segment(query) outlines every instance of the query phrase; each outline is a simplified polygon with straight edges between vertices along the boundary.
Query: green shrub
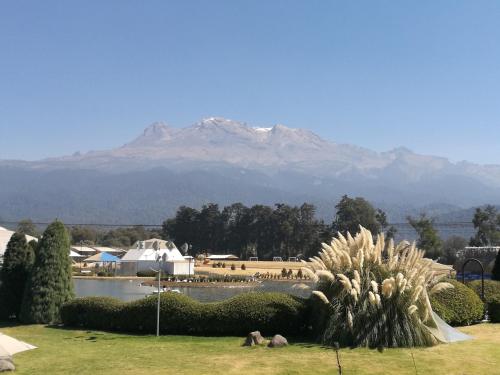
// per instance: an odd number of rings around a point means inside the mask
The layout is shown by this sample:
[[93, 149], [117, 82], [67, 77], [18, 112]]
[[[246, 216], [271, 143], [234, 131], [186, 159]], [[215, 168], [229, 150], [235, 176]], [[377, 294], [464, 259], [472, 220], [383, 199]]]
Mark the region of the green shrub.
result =
[[241, 266], [241, 270], [246, 270], [246, 268], [245, 264], [242, 264]]
[[431, 304], [434, 311], [444, 320], [451, 325], [458, 326], [469, 325], [479, 320], [483, 317], [484, 309], [484, 304], [475, 292], [470, 288], [455, 280], [445, 280], [452, 284], [454, 288], [441, 291], [431, 297]]
[[136, 273], [137, 277], [156, 277], [157, 275], [157, 273], [155, 271], [151, 270], [142, 270], [144, 271], [139, 271]]
[[[210, 303], [202, 303], [182, 294], [170, 293], [161, 294], [160, 323], [160, 333], [167, 334], [215, 335], [245, 335], [251, 331], [258, 330], [265, 334], [270, 334], [280, 333], [286, 335], [297, 335], [304, 329], [305, 315], [308, 311], [306, 300], [283, 293], [270, 293], [248, 292], [220, 302]], [[69, 302], [63, 306], [61, 314], [63, 323], [68, 326], [115, 331], [151, 333], [156, 330], [156, 319], [157, 297], [151, 296], [136, 301], [124, 303], [112, 298], [94, 297], [78, 298]]]
[[[500, 299], [500, 281], [488, 280], [484, 280], [484, 292], [485, 302], [488, 303], [493, 299]], [[481, 280], [476, 280], [468, 283], [467, 285], [476, 292], [478, 296], [481, 296]]]
[[490, 319], [492, 323], [500, 323], [500, 298], [496, 297], [491, 299], [488, 305], [488, 311]]
[[114, 330], [117, 328], [118, 319], [122, 310], [124, 303], [117, 299], [109, 297], [85, 297], [74, 299], [64, 304], [61, 310], [61, 319], [64, 324], [68, 326], [81, 327], [91, 329]]
[[231, 266], [231, 270], [233, 270], [233, 272], [236, 268], [235, 264], [232, 264]]

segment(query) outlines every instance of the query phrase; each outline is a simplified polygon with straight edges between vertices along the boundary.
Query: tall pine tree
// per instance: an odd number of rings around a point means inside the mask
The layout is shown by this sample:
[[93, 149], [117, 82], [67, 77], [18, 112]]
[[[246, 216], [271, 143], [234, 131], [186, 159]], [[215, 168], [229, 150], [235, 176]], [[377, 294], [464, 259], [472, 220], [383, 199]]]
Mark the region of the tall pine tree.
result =
[[63, 304], [73, 297], [73, 289], [71, 271], [71, 262], [69, 257], [70, 247], [70, 242], [68, 234], [62, 222], [56, 220], [47, 227], [40, 241], [36, 255], [34, 265], [26, 286], [21, 312], [21, 320], [26, 323], [50, 323], [58, 321], [60, 317], [60, 309]]
[[500, 251], [499, 251], [496, 257], [494, 265], [492, 271], [492, 279], [495, 280], [500, 281]]
[[20, 233], [14, 233], [8, 242], [4, 257], [4, 262], [1, 270], [0, 277], [1, 282], [0, 289], [0, 318], [5, 319], [14, 316], [19, 319], [19, 315], [26, 283], [34, 261], [34, 252], [32, 246], [27, 243], [25, 235]]

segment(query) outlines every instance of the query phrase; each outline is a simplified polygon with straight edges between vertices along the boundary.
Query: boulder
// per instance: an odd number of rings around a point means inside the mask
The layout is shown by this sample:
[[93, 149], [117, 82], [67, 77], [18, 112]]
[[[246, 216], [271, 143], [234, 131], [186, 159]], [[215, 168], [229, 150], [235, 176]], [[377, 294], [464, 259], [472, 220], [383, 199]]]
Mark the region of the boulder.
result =
[[11, 358], [5, 357], [1, 358], [0, 359], [0, 372], [9, 371], [14, 371], [15, 369], [15, 367], [13, 363]]
[[276, 334], [271, 340], [268, 346], [269, 347], [273, 348], [274, 347], [282, 347], [288, 345], [288, 342], [286, 338], [278, 334]]
[[255, 331], [249, 333], [243, 345], [244, 346], [262, 345], [265, 341], [265, 339], [264, 339], [259, 331]]

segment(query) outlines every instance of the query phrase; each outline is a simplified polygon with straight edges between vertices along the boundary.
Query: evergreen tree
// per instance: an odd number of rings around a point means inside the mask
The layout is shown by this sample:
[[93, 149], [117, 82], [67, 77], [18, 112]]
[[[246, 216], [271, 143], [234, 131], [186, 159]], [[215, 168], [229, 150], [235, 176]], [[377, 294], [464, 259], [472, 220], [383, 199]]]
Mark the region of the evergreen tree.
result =
[[407, 218], [409, 223], [414, 229], [417, 233], [419, 238], [418, 237], [417, 245], [420, 249], [425, 251], [425, 255], [427, 258], [436, 259], [442, 254], [442, 242], [437, 231], [434, 227], [434, 223], [433, 219], [429, 218], [424, 214], [417, 219], [410, 217]]
[[334, 232], [340, 232], [345, 235], [348, 231], [352, 234], [358, 233], [360, 225], [369, 230], [373, 233], [377, 234], [383, 231], [387, 232], [388, 238], [393, 238], [397, 230], [393, 227], [388, 225], [385, 212], [379, 209], [375, 209], [372, 204], [362, 197], [351, 198], [346, 195], [344, 195], [335, 207], [337, 211], [335, 218], [332, 224], [332, 228]]
[[0, 277], [1, 282], [0, 289], [0, 318], [6, 319], [12, 316], [19, 317], [25, 287], [34, 259], [34, 252], [31, 245], [27, 243], [25, 235], [20, 233], [14, 233], [8, 242], [4, 257], [4, 262], [1, 270]]
[[21, 311], [21, 320], [26, 323], [50, 323], [58, 320], [60, 307], [66, 302], [73, 297], [73, 289], [71, 271], [71, 262], [69, 257], [70, 243], [68, 234], [62, 222], [56, 220], [46, 228], [41, 239], [36, 253], [34, 265], [26, 286]]
[[474, 237], [471, 238], [470, 243], [473, 246], [495, 246], [500, 244], [500, 215], [496, 207], [488, 204], [485, 208], [477, 208], [474, 215], [473, 221], [474, 227], [477, 231]]
[[492, 279], [495, 280], [500, 281], [500, 251], [499, 251], [496, 257], [496, 258], [492, 271]]
[[39, 237], [39, 233], [37, 228], [36, 226], [31, 219], [24, 219], [19, 222], [17, 227], [16, 232], [34, 237]]

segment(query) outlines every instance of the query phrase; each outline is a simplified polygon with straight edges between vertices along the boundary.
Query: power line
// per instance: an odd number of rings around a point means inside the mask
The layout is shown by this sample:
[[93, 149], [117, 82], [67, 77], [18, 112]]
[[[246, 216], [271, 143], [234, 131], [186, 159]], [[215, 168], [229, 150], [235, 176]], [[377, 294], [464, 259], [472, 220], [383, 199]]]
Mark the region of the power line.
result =
[[[133, 223], [110, 224], [106, 223], [64, 223], [65, 226], [85, 226], [108, 227], [136, 227], [140, 226], [145, 227], [162, 227], [162, 224], [155, 224]], [[448, 227], [453, 226], [471, 226], [474, 224], [470, 221], [458, 221], [456, 222], [434, 222], [433, 225], [437, 227], [440, 226], [444, 226]], [[393, 223], [389, 223], [388, 226], [404, 226], [412, 228], [411, 224], [407, 222], [395, 222]], [[0, 224], [18, 225], [22, 221], [4, 221], [0, 220]], [[51, 224], [51, 222], [33, 222], [34, 225], [47, 225]]]
[[[113, 224], [93, 223], [64, 223], [65, 226], [85, 226], [108, 227], [140, 227], [138, 226], [147, 227], [156, 227], [160, 228], [163, 226], [160, 224]], [[22, 221], [0, 221], [1, 224], [18, 225]], [[48, 225], [52, 222], [32, 222], [32, 224], [37, 225]]]

